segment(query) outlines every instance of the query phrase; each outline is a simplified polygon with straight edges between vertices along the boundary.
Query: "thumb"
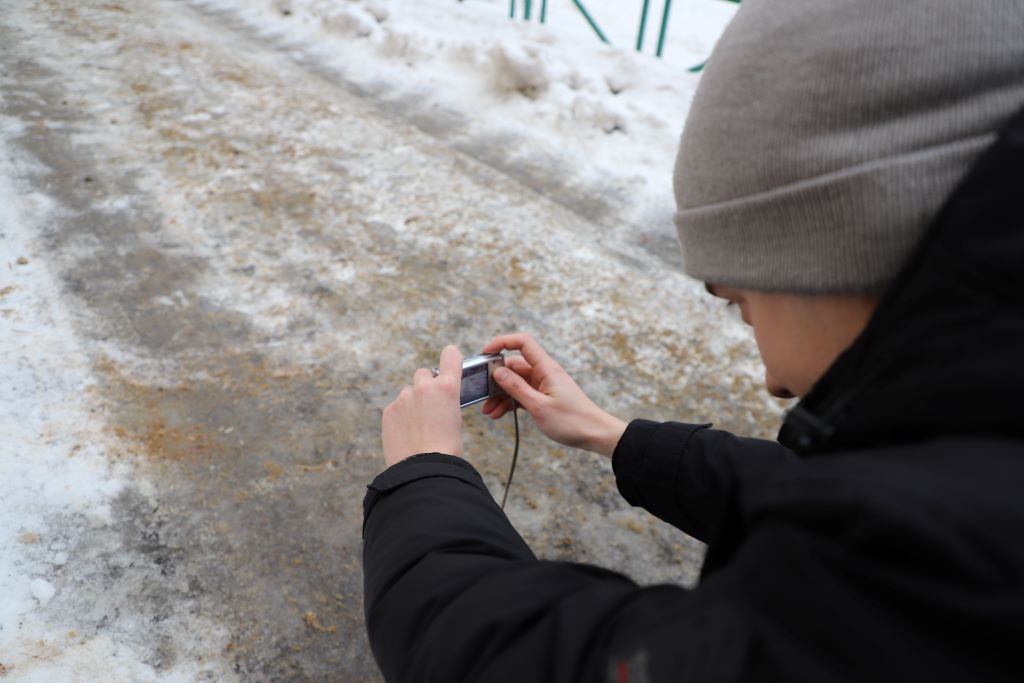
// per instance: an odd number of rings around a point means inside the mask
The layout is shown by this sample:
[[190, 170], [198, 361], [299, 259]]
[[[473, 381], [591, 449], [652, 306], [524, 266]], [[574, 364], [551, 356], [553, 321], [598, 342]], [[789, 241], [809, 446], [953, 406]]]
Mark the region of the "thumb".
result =
[[532, 414], [545, 395], [531, 387], [523, 378], [513, 371], [505, 367], [499, 367], [494, 372], [494, 378], [500, 387], [528, 411]]

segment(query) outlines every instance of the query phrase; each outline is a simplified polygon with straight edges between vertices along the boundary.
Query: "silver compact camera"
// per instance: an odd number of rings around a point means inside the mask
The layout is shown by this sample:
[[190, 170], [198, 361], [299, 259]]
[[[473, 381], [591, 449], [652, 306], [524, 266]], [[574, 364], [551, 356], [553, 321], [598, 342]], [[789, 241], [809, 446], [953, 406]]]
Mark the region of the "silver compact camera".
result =
[[[494, 370], [499, 367], [504, 367], [504, 357], [502, 353], [476, 355], [464, 358], [461, 378], [460, 407], [466, 407], [482, 401], [492, 396], [504, 396], [505, 392], [498, 386], [493, 377]], [[435, 377], [439, 374], [439, 370], [435, 367], [432, 371]]]

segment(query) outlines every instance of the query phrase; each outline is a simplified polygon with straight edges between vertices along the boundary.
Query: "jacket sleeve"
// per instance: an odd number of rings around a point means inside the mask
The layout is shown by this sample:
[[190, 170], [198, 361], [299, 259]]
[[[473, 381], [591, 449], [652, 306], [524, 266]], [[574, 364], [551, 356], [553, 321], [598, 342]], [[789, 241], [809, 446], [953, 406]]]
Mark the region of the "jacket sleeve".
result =
[[621, 575], [592, 566], [537, 560], [492, 498], [476, 471], [463, 459], [441, 454], [425, 454], [392, 466], [371, 483], [364, 502], [364, 541], [365, 613], [371, 650], [387, 682], [424, 681], [604, 681], [602, 644], [613, 629], [630, 628], [615, 616], [628, 607], [630, 614], [643, 614], [646, 619], [685, 600], [688, 592], [675, 586], [640, 588]]
[[775, 441], [737, 437], [727, 432], [710, 429], [710, 424], [699, 425], [670, 422], [662, 423], [634, 419], [624, 433], [613, 455], [613, 467], [620, 493], [632, 505], [642, 507], [669, 524], [706, 543], [733, 506], [741, 483], [799, 458], [794, 453]]

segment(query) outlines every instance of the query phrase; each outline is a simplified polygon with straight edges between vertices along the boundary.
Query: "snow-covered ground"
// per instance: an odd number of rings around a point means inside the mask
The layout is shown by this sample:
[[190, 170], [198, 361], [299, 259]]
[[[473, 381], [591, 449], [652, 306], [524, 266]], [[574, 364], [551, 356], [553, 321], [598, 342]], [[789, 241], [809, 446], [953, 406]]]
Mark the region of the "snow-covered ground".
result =
[[36, 261], [31, 237], [43, 228], [56, 209], [48, 196], [17, 181], [32, 172], [30, 159], [10, 148], [4, 141], [23, 132], [24, 123], [4, 116], [0, 121], [0, 319], [0, 483], [0, 677], [8, 668], [13, 672], [19, 653], [52, 636], [48, 629], [41, 633], [33, 612], [47, 607], [56, 591], [52, 575], [66, 563], [76, 527], [107, 524], [110, 520], [109, 501], [120, 489], [123, 473], [116, 474], [100, 443], [93, 442], [96, 417], [90, 413], [91, 372], [59, 301], [59, 289], [44, 264]]
[[[136, 648], [137, 639], [121, 632], [79, 632], [80, 612], [114, 610], [116, 602], [105, 603], [103, 589], [88, 575], [95, 570], [94, 556], [119, 551], [119, 533], [112, 528], [111, 504], [130, 480], [136, 488], [148, 486], [116, 453], [120, 450], [104, 425], [101, 404], [96, 398], [96, 375], [68, 317], [61, 286], [49, 268], [40, 238], [63, 211], [50, 197], [27, 181], [44, 169], [29, 155], [6, 142], [25, 133], [25, 121], [0, 116], [0, 679], [38, 683], [66, 681], [165, 681], [146, 663], [148, 643]], [[195, 680], [202, 666], [189, 662], [175, 673], [173, 680]]]
[[[450, 340], [480, 343], [494, 333], [525, 326], [541, 335], [595, 396], [625, 416], [642, 408], [663, 419], [684, 408], [702, 418], [721, 411], [729, 426], [767, 434], [779, 408], [756, 393], [759, 369], [746, 332], [673, 269], [671, 170], [682, 122], [698, 78], [686, 68], [704, 60], [736, 6], [715, 0], [676, 3], [665, 61], [631, 51], [641, 3], [607, 0], [585, 2], [616, 46], [601, 46], [569, 1], [551, 0], [546, 26], [507, 19], [507, 2], [438, 0], [36, 0], [0, 17], [5, 62], [0, 75], [0, 229], [0, 680], [32, 681], [309, 680], [373, 680], [372, 664], [362, 642], [357, 554], [360, 491], [375, 467], [377, 411], [415, 367]], [[693, 580], [698, 552], [617, 499], [602, 464], [568, 457], [525, 429], [523, 463], [509, 506], [513, 521], [543, 557], [607, 563], [642, 580]], [[507, 428], [466, 417], [467, 447], [490, 486], [504, 477]], [[656, 43], [661, 5], [652, 2], [646, 52]]]
[[509, 20], [506, 0], [348, 0], [190, 0], [200, 6], [228, 9], [269, 39], [288, 43], [297, 59], [306, 59], [340, 76], [475, 157], [525, 179], [528, 184], [608, 227], [608, 241], [654, 243], [661, 250], [672, 237], [671, 174], [681, 128], [699, 77], [688, 68], [703, 63], [738, 6], [723, 0], [692, 0], [674, 3], [663, 60], [653, 55], [661, 22], [661, 3], [650, 3], [644, 54], [634, 51], [643, 1], [639, 0], [587, 0], [585, 7], [613, 44], [603, 45], [570, 0], [551, 0], [545, 25], [538, 22], [540, 2], [535, 2], [531, 23], [521, 20], [524, 2], [517, 3], [517, 20]]

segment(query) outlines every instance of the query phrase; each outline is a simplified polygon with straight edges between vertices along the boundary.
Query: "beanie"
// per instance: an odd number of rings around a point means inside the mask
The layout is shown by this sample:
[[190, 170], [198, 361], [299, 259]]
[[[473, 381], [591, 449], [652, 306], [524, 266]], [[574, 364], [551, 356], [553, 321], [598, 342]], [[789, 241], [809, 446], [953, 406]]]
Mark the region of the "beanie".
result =
[[1024, 0], [745, 0], [713, 51], [698, 87], [684, 129], [675, 169], [676, 221], [687, 274], [708, 283], [766, 291], [813, 294], [879, 293], [893, 278], [959, 181], [1015, 111], [1024, 106]]

